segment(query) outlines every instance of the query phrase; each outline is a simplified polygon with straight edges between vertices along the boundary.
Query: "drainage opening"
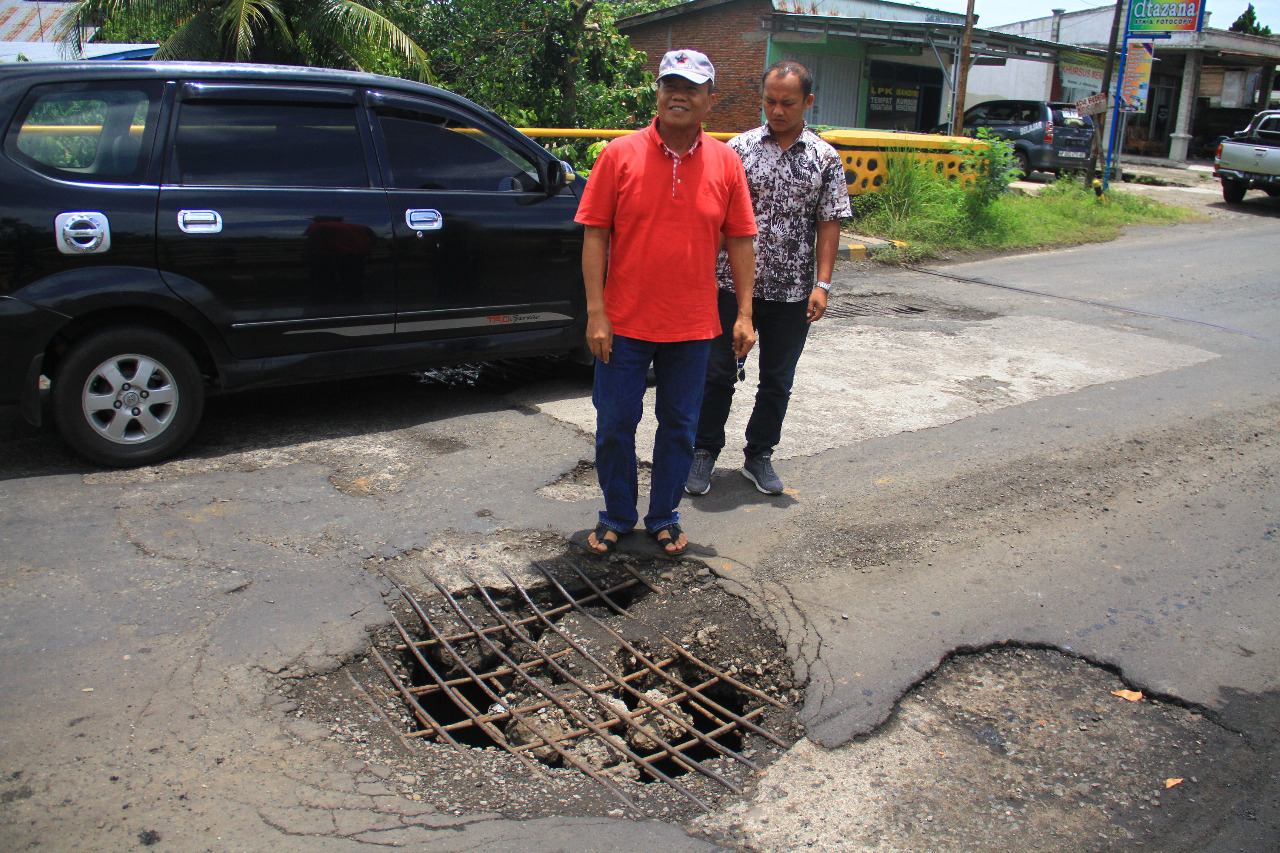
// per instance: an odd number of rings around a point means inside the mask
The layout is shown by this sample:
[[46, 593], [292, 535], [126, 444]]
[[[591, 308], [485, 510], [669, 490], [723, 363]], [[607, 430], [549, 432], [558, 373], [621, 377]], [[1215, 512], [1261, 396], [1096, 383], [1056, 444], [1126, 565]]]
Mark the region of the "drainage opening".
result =
[[[747, 781], [799, 737], [791, 704], [799, 698], [789, 661], [775, 635], [753, 618], [745, 603], [721, 590], [704, 567], [661, 561], [642, 569], [622, 561], [558, 558], [533, 561], [530, 572], [487, 572], [483, 583], [470, 574], [447, 583], [426, 569], [402, 573], [382, 567], [399, 594], [391, 628], [378, 637], [369, 660], [385, 675], [382, 694], [398, 696], [406, 725], [402, 737], [438, 756], [446, 750], [466, 760], [506, 761], [505, 777], [517, 772], [551, 791], [567, 783], [575, 793], [558, 795], [545, 813], [597, 813], [670, 816], [710, 810], [722, 796], [741, 794]], [[584, 795], [584, 781], [597, 795]]]

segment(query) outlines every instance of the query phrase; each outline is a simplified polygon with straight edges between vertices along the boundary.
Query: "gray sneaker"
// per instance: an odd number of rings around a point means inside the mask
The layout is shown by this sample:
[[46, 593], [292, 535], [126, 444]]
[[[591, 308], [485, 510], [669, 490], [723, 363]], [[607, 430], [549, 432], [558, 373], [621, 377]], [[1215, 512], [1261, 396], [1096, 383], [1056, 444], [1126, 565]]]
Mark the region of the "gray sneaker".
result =
[[685, 486], [685, 491], [691, 495], [705, 495], [711, 487], [710, 479], [715, 467], [715, 459], [711, 453], [704, 449], [695, 449], [694, 456]]
[[774, 495], [783, 494], [784, 485], [772, 467], [770, 457], [764, 456], [747, 458], [742, 469], [742, 474], [754, 484], [759, 491], [765, 494]]

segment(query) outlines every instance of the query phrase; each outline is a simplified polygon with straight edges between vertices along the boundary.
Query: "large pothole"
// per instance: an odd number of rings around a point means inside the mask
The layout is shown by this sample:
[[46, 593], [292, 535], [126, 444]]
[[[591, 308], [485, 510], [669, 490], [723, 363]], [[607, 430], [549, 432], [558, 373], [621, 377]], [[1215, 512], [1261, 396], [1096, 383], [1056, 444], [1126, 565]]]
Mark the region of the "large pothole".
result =
[[1225, 817], [1245, 797], [1246, 780], [1269, 778], [1268, 754], [1195, 710], [1141, 694], [1109, 670], [1053, 650], [1010, 647], [954, 656], [904, 697], [885, 725], [843, 747], [828, 751], [805, 739], [760, 777], [749, 796], [693, 823], [721, 843], [763, 853], [872, 853], [924, 853], [928, 851], [1090, 853], [1136, 849], [1183, 853], [1210, 849]]
[[641, 562], [565, 554], [489, 559], [457, 549], [432, 549], [377, 566], [396, 588], [392, 624], [376, 633], [369, 655], [338, 674], [310, 680], [294, 690], [297, 712], [328, 727], [330, 739], [349, 742], [360, 759], [382, 767], [404, 794], [458, 812], [482, 810], [518, 817], [571, 814], [686, 819], [715, 808], [726, 796], [736, 797], [799, 737], [792, 706], [799, 700], [790, 662], [776, 636], [753, 616], [745, 602], [723, 591], [702, 565], [664, 560]]

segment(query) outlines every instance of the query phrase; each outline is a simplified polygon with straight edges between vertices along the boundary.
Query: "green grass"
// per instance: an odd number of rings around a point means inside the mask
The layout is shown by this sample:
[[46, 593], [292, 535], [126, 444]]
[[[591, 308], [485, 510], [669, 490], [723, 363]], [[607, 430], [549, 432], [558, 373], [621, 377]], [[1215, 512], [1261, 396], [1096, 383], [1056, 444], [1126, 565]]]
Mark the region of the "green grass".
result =
[[1038, 195], [1004, 190], [1010, 177], [1002, 173], [1000, 164], [973, 163], [979, 174], [992, 174], [996, 177], [963, 186], [935, 175], [926, 163], [904, 155], [886, 160], [886, 178], [879, 192], [855, 197], [852, 228], [862, 234], [905, 242], [907, 247], [889, 247], [875, 251], [874, 258], [891, 263], [907, 263], [962, 252], [1014, 250], [1065, 246], [1114, 240], [1125, 226], [1178, 223], [1198, 218], [1197, 213], [1113, 190], [1102, 201], [1077, 178], [1065, 178], [1044, 187]]

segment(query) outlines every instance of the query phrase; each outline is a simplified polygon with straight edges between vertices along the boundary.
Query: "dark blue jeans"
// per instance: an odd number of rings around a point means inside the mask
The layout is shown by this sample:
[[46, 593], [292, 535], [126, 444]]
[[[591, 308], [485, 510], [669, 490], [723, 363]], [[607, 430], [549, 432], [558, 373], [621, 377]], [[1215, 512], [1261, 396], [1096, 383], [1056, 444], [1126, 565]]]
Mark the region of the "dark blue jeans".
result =
[[[810, 325], [807, 319], [807, 301], [783, 302], [754, 298], [753, 317], [756, 332], [759, 361], [759, 378], [754, 407], [745, 432], [745, 456], [752, 457], [771, 454], [779, 441], [797, 365], [805, 344]], [[738, 313], [735, 294], [721, 290], [718, 295], [722, 334], [712, 341], [708, 362], [703, 400], [695, 441], [695, 448], [707, 450], [716, 458], [726, 444], [725, 425], [730, 412], [738, 367], [732, 348], [732, 329]]]
[[600, 522], [621, 534], [633, 530], [638, 519], [637, 460], [635, 446], [636, 429], [641, 418], [648, 368], [652, 362], [656, 379], [656, 432], [648, 514], [644, 520], [645, 529], [653, 533], [679, 521], [678, 507], [692, 460], [694, 437], [702, 395], [710, 340], [665, 343], [650, 342], [615, 335], [609, 363], [596, 359], [592, 401], [597, 409], [596, 466], [606, 508], [599, 516]]

